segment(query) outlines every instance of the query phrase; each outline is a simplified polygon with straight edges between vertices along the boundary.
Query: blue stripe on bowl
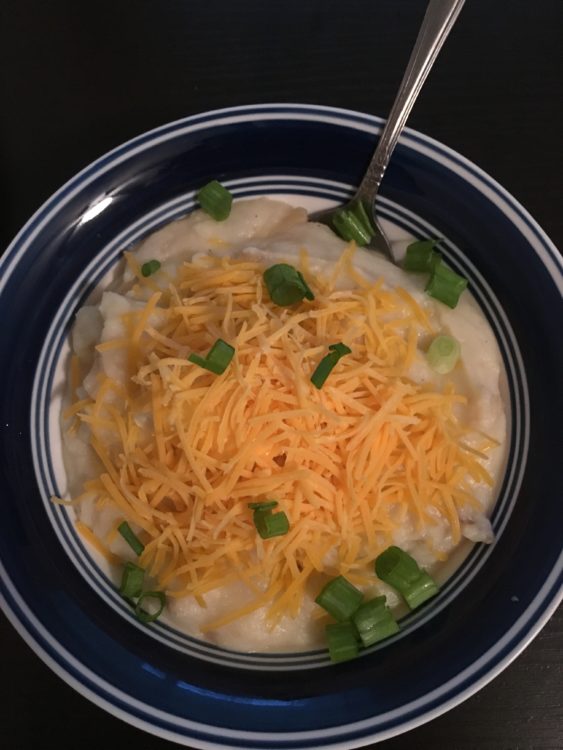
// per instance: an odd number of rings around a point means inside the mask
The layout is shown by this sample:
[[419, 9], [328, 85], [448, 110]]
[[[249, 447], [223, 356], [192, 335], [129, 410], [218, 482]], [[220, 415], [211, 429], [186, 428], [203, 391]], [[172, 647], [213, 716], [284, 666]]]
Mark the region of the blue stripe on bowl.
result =
[[[52, 210], [70, 197], [86, 183], [121, 161], [154, 144], [176, 135], [211, 126], [215, 127], [222, 123], [246, 122], [255, 117], [262, 120], [293, 120], [332, 123], [339, 126], [379, 135], [384, 119], [371, 115], [366, 115], [349, 110], [318, 105], [281, 104], [233, 107], [215, 110], [208, 113], [178, 120], [150, 131], [131, 140], [104, 155], [80, 172], [51, 197], [32, 217], [16, 237], [0, 260], [0, 268], [3, 272], [3, 280], [0, 285], [7, 283], [11, 264], [19, 249], [34, 236], [42, 221], [49, 217]], [[400, 143], [439, 159], [455, 169], [464, 177], [476, 181], [484, 191], [489, 192], [499, 200], [498, 208], [514, 220], [522, 224], [538, 243], [536, 250], [542, 259], [552, 261], [553, 270], [563, 270], [563, 260], [553, 244], [535, 221], [502, 186], [474, 164], [456, 152], [431, 138], [406, 127], [401, 137]], [[554, 280], [563, 293], [563, 283], [554, 276]]]
[[[215, 727], [184, 720], [153, 709], [125, 695], [87, 670], [56, 643], [29, 611], [25, 603], [11, 587], [5, 569], [0, 565], [0, 580], [7, 583], [0, 599], [9, 617], [29, 644], [56, 672], [80, 692], [96, 702], [118, 717], [126, 719], [137, 726], [171, 740], [192, 745], [198, 748], [238, 747], [257, 748], [310, 748], [317, 747], [350, 748], [362, 746], [368, 740], [382, 740], [397, 734], [397, 718], [400, 719], [401, 731], [405, 731], [439, 715], [466, 698], [491, 679], [488, 661], [494, 655], [505, 667], [541, 628], [558, 605], [554, 599], [560, 591], [561, 584], [555, 569], [545, 582], [526, 612], [528, 619], [520, 618], [494, 648], [494, 654], [484, 653], [478, 661], [448, 684], [395, 712], [341, 727], [309, 732], [288, 732], [284, 735], [274, 735], [264, 732], [227, 731], [218, 735]], [[536, 605], [547, 600], [551, 600], [551, 606], [544, 611], [540, 619], [536, 619]]]

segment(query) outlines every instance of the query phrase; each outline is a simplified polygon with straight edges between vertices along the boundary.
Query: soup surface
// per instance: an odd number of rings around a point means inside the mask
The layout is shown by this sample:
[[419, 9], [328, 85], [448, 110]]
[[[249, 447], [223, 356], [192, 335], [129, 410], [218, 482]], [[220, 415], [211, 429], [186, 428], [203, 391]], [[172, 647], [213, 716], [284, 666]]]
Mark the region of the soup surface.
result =
[[[404, 610], [396, 593], [374, 576], [373, 559], [390, 544], [401, 546], [440, 581], [448, 576], [475, 542], [492, 542], [490, 514], [503, 473], [507, 432], [501, 356], [491, 328], [468, 290], [453, 310], [425, 294], [425, 276], [404, 271], [382, 258], [338, 238], [325, 226], [308, 222], [305, 210], [263, 198], [234, 203], [229, 218], [219, 223], [200, 210], [155, 232], [126, 255], [109, 285], [97, 291], [90, 304], [78, 311], [72, 331], [69, 391], [62, 417], [66, 472], [78, 529], [104, 555], [118, 585], [124, 560], [143, 566], [154, 588], [166, 593], [164, 619], [187, 634], [239, 651], [300, 651], [322, 646], [326, 613], [313, 601], [325, 582], [340, 573], [369, 596], [384, 594], [399, 617]], [[284, 307], [271, 301], [263, 272], [280, 262], [298, 269], [314, 297]], [[462, 348], [459, 361], [448, 374], [439, 374], [428, 364], [427, 349], [438, 334], [454, 337]], [[288, 530], [265, 540], [257, 533], [251, 504], [270, 501], [288, 517]], [[221, 374], [200, 365], [219, 339], [235, 351]], [[349, 351], [336, 361], [319, 389], [310, 378], [337, 343]], [[145, 547], [138, 557], [117, 530], [125, 520]]]

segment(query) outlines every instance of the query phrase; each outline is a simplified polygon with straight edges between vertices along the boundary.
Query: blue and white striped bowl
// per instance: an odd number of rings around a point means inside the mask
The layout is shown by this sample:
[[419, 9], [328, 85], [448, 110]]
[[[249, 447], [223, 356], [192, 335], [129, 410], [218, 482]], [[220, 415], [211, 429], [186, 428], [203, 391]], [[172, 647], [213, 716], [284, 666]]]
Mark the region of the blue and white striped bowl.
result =
[[155, 734], [198, 748], [352, 748], [397, 734], [434, 717], [468, 697], [501, 671], [539, 631], [561, 599], [562, 572], [559, 438], [557, 403], [561, 364], [562, 260], [548, 238], [519, 204], [485, 173], [451, 150], [412, 130], [403, 135], [385, 179], [379, 209], [383, 218], [416, 236], [445, 236], [447, 261], [465, 276], [497, 336], [507, 372], [511, 415], [508, 467], [492, 519], [497, 541], [492, 546], [477, 545], [430, 606], [404, 620], [401, 633], [352, 662], [330, 667], [325, 653], [250, 655], [231, 652], [190, 638], [161, 623], [140, 627], [74, 529], [70, 512], [52, 505], [48, 499], [64, 489], [58, 422], [60, 386], [68, 330], [77, 307], [118, 260], [122, 250], [159, 226], [190, 211], [196, 189], [211, 178], [219, 178], [238, 197], [266, 194], [296, 197], [305, 205], [342, 200], [352, 193], [371, 154], [382, 121], [364, 114], [308, 105], [265, 105], [230, 109], [187, 118], [142, 135], [98, 160], [59, 190], [26, 225], [3, 256], [0, 268], [1, 356], [0, 472], [3, 482], [0, 546], [1, 600], [8, 617], [37, 654], [74, 688], [112, 713]]

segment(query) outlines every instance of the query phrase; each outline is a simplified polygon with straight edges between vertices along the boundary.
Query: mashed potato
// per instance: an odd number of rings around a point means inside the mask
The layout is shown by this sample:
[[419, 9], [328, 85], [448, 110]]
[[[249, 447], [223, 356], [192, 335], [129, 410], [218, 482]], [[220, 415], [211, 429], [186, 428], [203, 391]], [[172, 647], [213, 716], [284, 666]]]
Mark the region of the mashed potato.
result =
[[[321, 646], [324, 622], [313, 599], [328, 576], [344, 573], [367, 593], [386, 593], [390, 606], [400, 606], [397, 595], [349, 556], [336, 537], [319, 522], [318, 544], [323, 556], [308, 568], [308, 556], [297, 547], [283, 558], [295, 579], [309, 571], [301, 593], [273, 618], [270, 610], [281, 590], [260, 604], [271, 582], [260, 564], [280, 542], [256, 540], [254, 550], [245, 549], [224, 560], [214, 546], [200, 541], [226, 573], [221, 585], [192, 565], [185, 565], [183, 580], [165, 567], [195, 541], [206, 503], [217, 502], [234, 520], [233, 535], [248, 533], [248, 501], [267, 499], [259, 492], [221, 496], [219, 479], [211, 488], [212, 465], [231, 467], [232, 445], [201, 454], [185, 498], [172, 476], [150, 497], [129, 496], [121, 484], [150, 473], [150, 466], [127, 461], [132, 433], [144, 445], [145, 457], [172, 449], [159, 441], [154, 398], [169, 406], [191, 387], [195, 405], [213, 385], [216, 376], [197, 369], [188, 386], [182, 385], [178, 361], [203, 342], [201, 331], [242, 347], [241, 327], [232, 316], [232, 290], [216, 297], [214, 303], [225, 305], [225, 311], [206, 324], [203, 297], [201, 319], [192, 317], [195, 326], [174, 338], [162, 300], [167, 296], [169, 308], [195, 305], [207, 289], [189, 287], [189, 272], [223, 257], [247, 270], [284, 261], [302, 269], [316, 296], [315, 303], [304, 302], [275, 313], [265, 291], [241, 290], [241, 303], [281, 330], [296, 312], [303, 315], [304, 334], [288, 327], [282, 338], [306, 348], [298, 368], [306, 374], [281, 374], [275, 382], [291, 406], [292, 389], [311, 390], [298, 395], [313, 409], [335, 411], [330, 388], [317, 392], [306, 384], [323, 347], [335, 341], [323, 340], [321, 323], [313, 327], [314, 311], [341, 299], [351, 310], [364, 291], [378, 284], [385, 304], [387, 290], [404, 289], [405, 309], [395, 313], [393, 303], [374, 325], [395, 326], [395, 343], [401, 352], [414, 335], [407, 365], [395, 378], [408, 393], [454, 393], [457, 400], [447, 424], [464, 426], [457, 450], [473, 458], [473, 470], [459, 474], [466, 503], [456, 495], [448, 513], [438, 501], [426, 505], [422, 520], [401, 496], [401, 523], [382, 524], [371, 542], [355, 529], [357, 558], [389, 543], [398, 544], [441, 580], [451, 572], [446, 560], [458, 561], [470, 542], [492, 542], [489, 517], [504, 466], [507, 419], [500, 385], [503, 375], [500, 354], [491, 328], [471, 295], [466, 291], [454, 311], [424, 294], [425, 278], [405, 272], [369, 251], [356, 250], [348, 270], [339, 261], [351, 248], [324, 226], [308, 222], [305, 210], [264, 198], [234, 203], [230, 217], [219, 224], [200, 210], [153, 233], [136, 248], [97, 304], [83, 307], [77, 314], [71, 337], [75, 379], [62, 420], [67, 475], [81, 529], [90, 529], [113, 561], [137, 559], [115, 528], [125, 517], [148, 544], [140, 561], [169, 596], [165, 616], [172, 625], [192, 635], [238, 651], [299, 651]], [[281, 440], [279, 450], [264, 444], [240, 472], [240, 482], [289, 472], [292, 454]], [[461, 346], [461, 360], [450, 374], [438, 375], [429, 366], [424, 353], [435, 334], [455, 336]], [[329, 501], [308, 488], [302, 475], [280, 488], [280, 502], [296, 525], [307, 517], [292, 506], [296, 486], [306, 502], [322, 506]], [[341, 315], [342, 338], [351, 348], [364, 346], [363, 321]], [[127, 388], [150, 391], [157, 378], [162, 378], [161, 389], [141, 408], [129, 412]], [[181, 520], [166, 539], [167, 553], [150, 545], [150, 527], [161, 533], [176, 512]], [[240, 380], [241, 395], [251, 388], [238, 354], [228, 377]], [[168, 366], [142, 345], [149, 339], [177, 362]], [[226, 402], [198, 416], [212, 425], [222, 420]], [[366, 414], [350, 408], [338, 417], [355, 429]], [[145, 280], [138, 272], [141, 264], [155, 259], [161, 263], [159, 271]], [[330, 467], [317, 472], [333, 485], [341, 481]], [[380, 381], [370, 384], [374, 394], [390, 378], [383, 364]], [[427, 323], [415, 324], [409, 298]], [[415, 420], [405, 419], [404, 444], [412, 448], [407, 433]], [[257, 344], [265, 353], [271, 345], [264, 334]], [[226, 531], [209, 529], [210, 537], [216, 540]], [[357, 387], [349, 397], [366, 398]], [[150, 514], [138, 509], [143, 502], [151, 506]], [[181, 278], [178, 274], [187, 261], [191, 265]], [[125, 474], [113, 476], [119, 463]], [[110, 477], [104, 486], [98, 479], [104, 474]], [[133, 368], [131, 340], [136, 340]], [[144, 526], [135, 522], [140, 511]], [[228, 621], [233, 610], [242, 614]]]

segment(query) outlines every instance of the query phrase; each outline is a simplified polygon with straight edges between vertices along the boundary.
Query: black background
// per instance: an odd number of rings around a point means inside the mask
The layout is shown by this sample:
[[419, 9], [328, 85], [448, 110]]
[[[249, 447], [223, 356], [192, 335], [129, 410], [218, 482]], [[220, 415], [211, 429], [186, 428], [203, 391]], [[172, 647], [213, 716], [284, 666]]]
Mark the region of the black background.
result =
[[[52, 192], [95, 158], [133, 136], [174, 119], [222, 106], [277, 101], [316, 103], [351, 108], [383, 116], [388, 113], [426, 5], [424, 0], [95, 0], [2, 0], [0, 7], [0, 200], [0, 248], [4, 249], [18, 229]], [[519, 199], [560, 247], [563, 239], [561, 192], [563, 104], [563, 0], [468, 0], [409, 119], [409, 125], [440, 140], [477, 163]], [[378, 746], [387, 750], [434, 749], [438, 743], [451, 750], [561, 750], [563, 746], [563, 617], [560, 610], [528, 649], [507, 670], [471, 699], [429, 724]], [[1, 744], [8, 750], [43, 748], [55, 742], [58, 750], [130, 746], [138, 750], [163, 750], [173, 745], [130, 727], [87, 702], [48, 670], [1, 616], [0, 621], [0, 678]]]

